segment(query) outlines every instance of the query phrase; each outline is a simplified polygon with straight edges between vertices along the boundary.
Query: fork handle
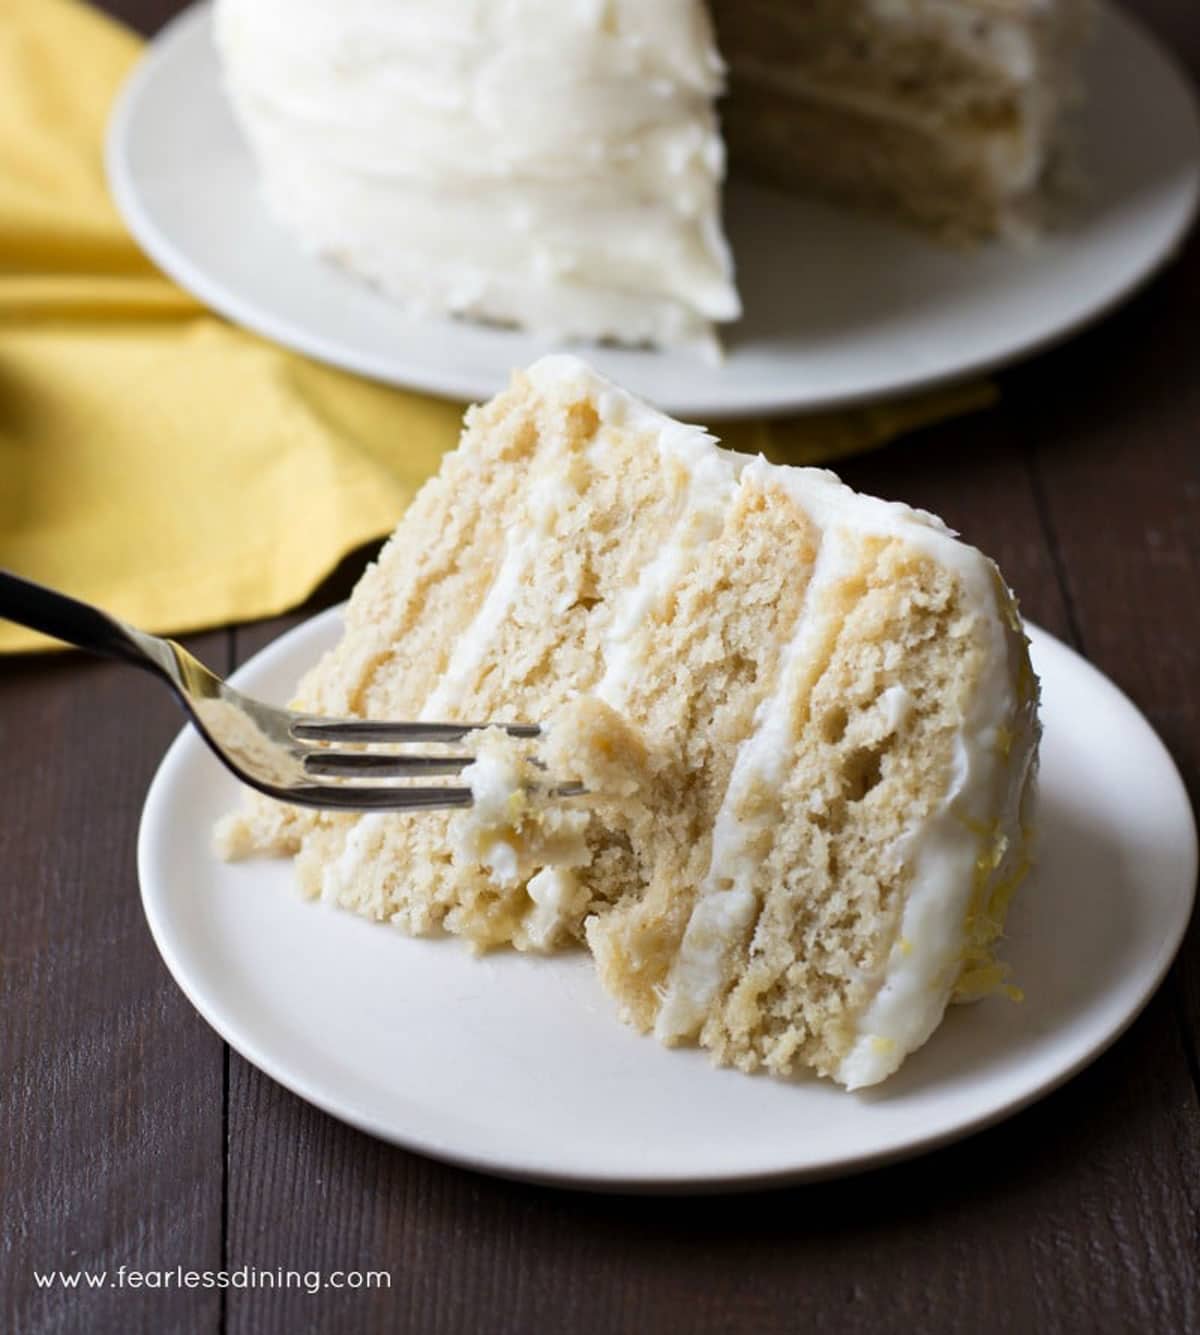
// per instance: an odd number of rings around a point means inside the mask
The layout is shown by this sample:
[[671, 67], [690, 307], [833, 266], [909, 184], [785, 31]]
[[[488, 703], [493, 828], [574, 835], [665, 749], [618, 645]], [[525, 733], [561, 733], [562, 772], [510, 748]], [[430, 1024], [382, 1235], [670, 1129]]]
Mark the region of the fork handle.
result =
[[0, 617], [63, 641], [76, 647], [102, 656], [115, 658], [140, 667], [153, 670], [153, 666], [132, 636], [128, 627], [97, 608], [0, 569]]

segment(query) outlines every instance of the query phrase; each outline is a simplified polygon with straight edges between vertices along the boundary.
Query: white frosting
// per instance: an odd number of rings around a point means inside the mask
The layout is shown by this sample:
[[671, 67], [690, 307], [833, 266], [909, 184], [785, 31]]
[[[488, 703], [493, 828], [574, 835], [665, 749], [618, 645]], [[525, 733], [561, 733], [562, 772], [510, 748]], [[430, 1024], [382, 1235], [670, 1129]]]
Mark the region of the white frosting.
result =
[[523, 924], [527, 944], [536, 950], [549, 950], [561, 943], [564, 925], [571, 920], [576, 920], [587, 906], [588, 892], [572, 868], [560, 866], [543, 867], [531, 877], [525, 888], [535, 907], [525, 918]]
[[484, 750], [461, 774], [461, 781], [471, 790], [474, 814], [479, 823], [492, 827], [504, 825], [511, 821], [513, 798], [522, 796], [525, 780], [523, 759], [516, 749], [497, 748]]
[[490, 748], [482, 751], [471, 765], [462, 770], [461, 779], [472, 793], [472, 807], [466, 818], [469, 829], [465, 831], [464, 845], [480, 859], [498, 885], [507, 888], [516, 885], [520, 878], [522, 858], [511, 837], [514, 803], [522, 803], [524, 796], [524, 765], [521, 755], [513, 748]]
[[886, 689], [879, 698], [878, 706], [883, 716], [884, 736], [899, 733], [903, 729], [912, 713], [914, 702], [909, 692], [902, 686], [897, 684]]
[[523, 0], [217, 0], [216, 33], [231, 99], [259, 161], [268, 201], [309, 248], [334, 257], [419, 313], [450, 313], [514, 323], [551, 335], [714, 347], [710, 325], [740, 314], [718, 212], [725, 158], [712, 107], [723, 77], [701, 0], [566, 0], [552, 5]]

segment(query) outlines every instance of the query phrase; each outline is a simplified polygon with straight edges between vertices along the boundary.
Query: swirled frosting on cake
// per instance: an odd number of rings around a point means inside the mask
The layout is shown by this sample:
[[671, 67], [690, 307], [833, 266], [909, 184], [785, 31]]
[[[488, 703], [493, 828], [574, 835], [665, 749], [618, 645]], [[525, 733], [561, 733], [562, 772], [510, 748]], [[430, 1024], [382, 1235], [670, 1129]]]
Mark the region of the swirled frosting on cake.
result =
[[724, 77], [705, 9], [697, 0], [567, 0], [549, 5], [532, 0], [337, 0], [217, 0], [216, 32], [231, 100], [255, 150], [270, 207], [305, 245], [369, 279], [416, 313], [448, 313], [523, 326], [550, 336], [713, 347], [712, 323], [736, 318], [740, 309], [718, 213], [725, 158], [712, 105]]

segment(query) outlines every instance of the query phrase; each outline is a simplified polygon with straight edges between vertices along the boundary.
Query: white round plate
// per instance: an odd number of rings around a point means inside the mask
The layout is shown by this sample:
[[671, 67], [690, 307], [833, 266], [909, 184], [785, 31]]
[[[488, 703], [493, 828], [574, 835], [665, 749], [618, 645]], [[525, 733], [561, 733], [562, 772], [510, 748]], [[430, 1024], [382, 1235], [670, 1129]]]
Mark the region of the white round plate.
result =
[[[948, 250], [893, 224], [735, 182], [726, 208], [747, 315], [727, 336], [727, 358], [719, 368], [686, 354], [593, 347], [588, 354], [599, 370], [675, 415], [702, 420], [824, 408], [912, 390], [994, 368], [1063, 338], [1131, 295], [1178, 248], [1193, 217], [1200, 188], [1200, 132], [1189, 86], [1172, 61], [1135, 21], [1105, 6], [1087, 65], [1089, 100], [1085, 130], [1092, 192], [1070, 227], [1028, 250], [996, 244], [969, 251]], [[518, 332], [453, 321], [414, 319], [345, 273], [305, 254], [264, 210], [253, 165], [222, 91], [207, 4], [186, 11], [155, 40], [118, 101], [110, 130], [107, 165], [114, 196], [134, 236], [163, 270], [217, 311], [283, 344], [352, 371], [392, 383], [461, 399], [486, 399], [505, 383], [511, 370], [548, 350], [545, 342]]]
[[[239, 787], [189, 729], [172, 745], [147, 794], [138, 849], [144, 909], [159, 950], [178, 983], [207, 1021], [248, 1060], [304, 1098], [361, 1129], [423, 1153], [501, 1175], [609, 1190], [711, 1190], [829, 1176], [917, 1153], [996, 1121], [1068, 1079], [1116, 1038], [1150, 998], [1176, 952], [1191, 913], [1196, 873], [1196, 830], [1182, 782], [1162, 744], [1132, 704], [1094, 668], [1046, 633], [1033, 630], [1033, 658], [1044, 689], [1040, 859], [1012, 909], [1006, 952], [1027, 999], [954, 1007], [933, 1039], [881, 1088], [853, 1095], [816, 1078], [786, 1081], [714, 1069], [699, 1049], [666, 1049], [619, 1023], [583, 951], [536, 958], [502, 950], [477, 960], [454, 939], [418, 939], [297, 896], [285, 861], [221, 864], [210, 849], [212, 825], [239, 801]], [[285, 702], [298, 678], [341, 634], [336, 608], [282, 637], [232, 678], [239, 687], [270, 700]]]

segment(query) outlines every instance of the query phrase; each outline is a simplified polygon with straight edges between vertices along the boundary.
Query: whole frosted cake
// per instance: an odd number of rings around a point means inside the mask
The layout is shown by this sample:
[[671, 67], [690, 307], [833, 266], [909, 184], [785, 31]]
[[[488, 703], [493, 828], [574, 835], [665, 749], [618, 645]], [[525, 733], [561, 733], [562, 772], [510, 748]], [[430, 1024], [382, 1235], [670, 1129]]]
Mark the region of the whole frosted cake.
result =
[[519, 325], [553, 336], [714, 349], [713, 325], [737, 319], [740, 308], [719, 215], [726, 153], [716, 115], [729, 61], [731, 94], [721, 108], [734, 164], [779, 184], [874, 206], [950, 235], [985, 235], [1033, 225], [1062, 148], [1090, 0], [715, 0], [642, 0], [216, 0], [216, 33], [232, 103], [253, 147], [272, 211], [309, 247], [337, 261], [419, 313], [448, 313]]
[[[585, 943], [621, 1016], [668, 1043], [698, 1040], [722, 1063], [786, 1073], [809, 1067], [852, 1088], [882, 1080], [931, 1035], [951, 997], [976, 997], [1005, 985], [994, 951], [1010, 896], [1027, 866], [1029, 799], [1037, 739], [1036, 687], [1014, 603], [994, 565], [929, 515], [853, 493], [828, 472], [779, 467], [720, 449], [709, 434], [656, 413], [569, 356], [540, 360], [487, 405], [470, 410], [461, 444], [425, 487], [350, 599], [343, 641], [300, 683], [296, 707], [320, 713], [400, 719], [537, 721], [546, 725], [534, 769], [502, 733], [475, 736], [474, 810], [380, 815], [313, 814], [252, 797], [219, 831], [226, 854], [290, 854], [307, 892], [415, 934], [451, 932], [480, 949], [508, 945], [535, 951]], [[586, 784], [583, 798], [547, 798], [538, 775]]]

